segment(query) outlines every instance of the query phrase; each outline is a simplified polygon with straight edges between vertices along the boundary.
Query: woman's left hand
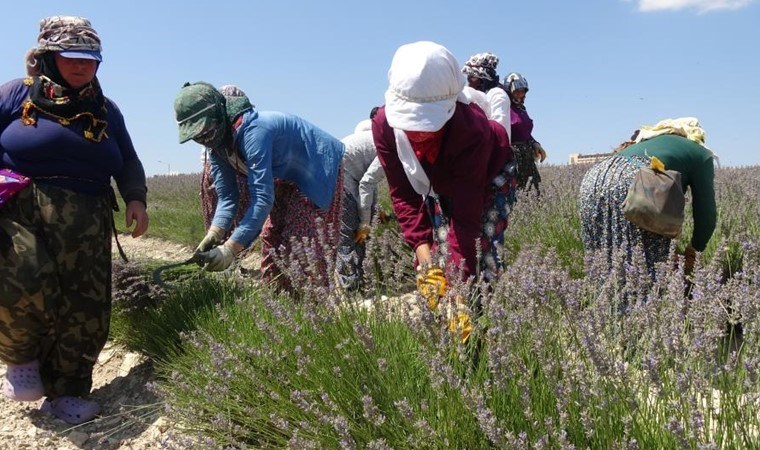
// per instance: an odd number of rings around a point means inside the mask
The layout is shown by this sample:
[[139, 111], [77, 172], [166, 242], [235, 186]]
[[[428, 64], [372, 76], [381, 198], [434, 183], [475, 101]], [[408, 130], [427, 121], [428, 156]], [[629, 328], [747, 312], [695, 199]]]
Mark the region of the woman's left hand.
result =
[[146, 209], [145, 204], [140, 201], [134, 200], [127, 204], [125, 215], [125, 224], [128, 229], [136, 222], [135, 227], [131, 234], [133, 238], [139, 237], [147, 231], [149, 224], [149, 218]]

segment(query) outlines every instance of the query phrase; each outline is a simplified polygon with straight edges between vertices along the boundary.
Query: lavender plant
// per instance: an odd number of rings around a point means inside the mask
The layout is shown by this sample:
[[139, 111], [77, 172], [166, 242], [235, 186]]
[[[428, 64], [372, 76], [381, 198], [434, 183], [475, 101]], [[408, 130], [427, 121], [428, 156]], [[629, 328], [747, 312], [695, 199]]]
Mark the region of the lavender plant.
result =
[[[296, 243], [293, 256], [281, 261], [299, 291], [299, 302], [261, 287], [247, 287], [231, 296], [222, 289], [211, 296], [228, 300], [185, 319], [192, 322], [183, 335], [181, 350], [163, 359], [161, 389], [171, 414], [205, 445], [221, 448], [754, 448], [760, 439], [760, 340], [758, 309], [760, 302], [760, 240], [757, 221], [758, 168], [718, 170], [719, 229], [691, 275], [669, 262], [660, 266], [652, 279], [639, 252], [629, 260], [616, 254], [611, 271], [594, 255], [580, 252], [576, 197], [582, 167], [543, 170], [544, 186], [541, 198], [520, 197], [509, 228], [507, 268], [493, 284], [453, 282], [437, 311], [430, 311], [420, 297], [412, 300], [415, 313], [401, 313], [380, 295], [410, 291], [411, 250], [401, 245], [399, 235], [372, 234], [365, 292], [340, 293], [317, 267], [310, 249], [325, 242]], [[466, 299], [476, 327], [465, 344], [450, 330], [445, 311], [460, 298]], [[371, 311], [355, 306], [371, 302]], [[685, 237], [672, 245], [683, 247]], [[186, 287], [198, 294], [200, 286]]]
[[155, 307], [166, 294], [165, 290], [160, 286], [152, 283], [145, 268], [136, 262], [124, 262], [116, 259], [112, 264], [112, 294], [114, 310], [118, 313], [129, 314], [136, 314], [148, 308]]

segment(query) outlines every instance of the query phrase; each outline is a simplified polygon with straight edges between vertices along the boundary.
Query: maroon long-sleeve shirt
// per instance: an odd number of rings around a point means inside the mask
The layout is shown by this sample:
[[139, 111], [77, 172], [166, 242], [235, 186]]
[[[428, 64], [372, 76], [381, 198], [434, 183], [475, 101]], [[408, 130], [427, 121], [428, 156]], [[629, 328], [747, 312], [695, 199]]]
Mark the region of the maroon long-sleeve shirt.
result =
[[[425, 161], [421, 163], [431, 183], [432, 188], [446, 203], [450, 209], [450, 228], [448, 239], [451, 263], [457, 265], [464, 259], [465, 276], [475, 275], [476, 271], [476, 241], [481, 235], [481, 218], [490, 183], [508, 161], [513, 158], [508, 137], [503, 126], [487, 119], [480, 108], [458, 102], [453, 117], [445, 124], [442, 148], [435, 162], [431, 164]], [[431, 223], [424, 208], [422, 196], [413, 189], [398, 157], [393, 129], [386, 122], [385, 107], [381, 107], [373, 119], [372, 130], [378, 156], [386, 174], [393, 206], [405, 241], [415, 249], [423, 243], [432, 244], [433, 237]]]

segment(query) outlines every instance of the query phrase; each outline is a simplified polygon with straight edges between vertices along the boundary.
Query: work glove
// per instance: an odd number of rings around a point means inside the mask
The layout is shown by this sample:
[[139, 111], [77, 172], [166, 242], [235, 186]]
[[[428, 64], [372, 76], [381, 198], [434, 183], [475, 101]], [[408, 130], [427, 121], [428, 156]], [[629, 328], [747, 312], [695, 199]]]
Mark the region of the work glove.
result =
[[223, 245], [218, 246], [204, 252], [197, 253], [199, 260], [199, 264], [207, 271], [213, 272], [222, 271], [230, 267], [235, 257], [235, 253], [229, 241]]
[[443, 270], [438, 267], [429, 267], [424, 273], [420, 272], [417, 276], [417, 287], [420, 294], [427, 302], [429, 307], [433, 312], [437, 309], [440, 299], [446, 295], [447, 283]]
[[365, 223], [366, 224], [361, 224], [357, 230], [354, 235], [354, 242], [357, 244], [363, 244], [369, 235], [370, 231], [370, 225]]
[[470, 335], [474, 327], [467, 307], [463, 299], [460, 295], [456, 295], [455, 304], [449, 315], [449, 331], [452, 333], [460, 333], [461, 342], [464, 344], [468, 341]]
[[216, 230], [209, 229], [206, 235], [202, 240], [195, 250], [195, 253], [206, 252], [217, 246], [221, 243], [223, 237]]
[[453, 333], [460, 332], [461, 343], [466, 344], [473, 329], [473, 325], [469, 314], [463, 311], [457, 311], [454, 315], [450, 320], [449, 325], [449, 331]]
[[534, 154], [534, 158], [540, 162], [543, 162], [546, 158], [547, 155], [545, 150], [543, 148], [540, 143], [536, 142], [533, 145]]

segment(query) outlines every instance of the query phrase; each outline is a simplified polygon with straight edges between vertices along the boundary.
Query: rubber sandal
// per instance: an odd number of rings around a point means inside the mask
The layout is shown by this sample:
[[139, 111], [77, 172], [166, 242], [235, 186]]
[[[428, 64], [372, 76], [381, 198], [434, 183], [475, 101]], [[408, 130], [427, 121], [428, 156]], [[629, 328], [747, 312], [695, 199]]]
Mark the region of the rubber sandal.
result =
[[99, 414], [100, 410], [100, 406], [96, 402], [84, 399], [80, 397], [63, 396], [52, 400], [46, 399], [39, 409], [44, 412], [49, 413], [66, 422], [73, 425], [78, 425], [91, 420]]
[[2, 384], [2, 391], [4, 396], [12, 400], [19, 401], [36, 401], [43, 397], [44, 391], [39, 371], [39, 365], [38, 361], [33, 361], [28, 363], [17, 365], [8, 364], [6, 374]]

